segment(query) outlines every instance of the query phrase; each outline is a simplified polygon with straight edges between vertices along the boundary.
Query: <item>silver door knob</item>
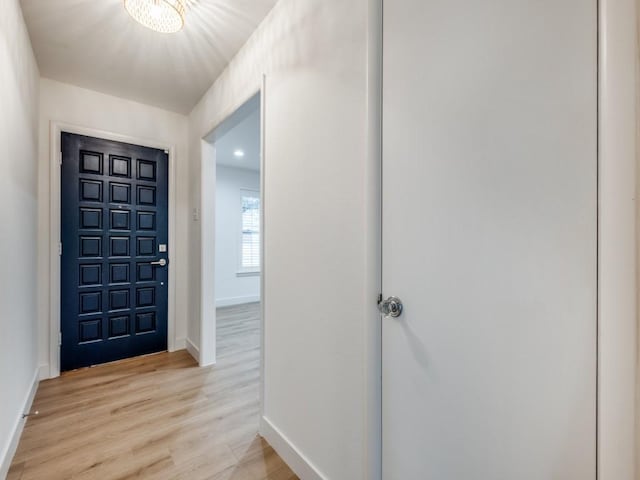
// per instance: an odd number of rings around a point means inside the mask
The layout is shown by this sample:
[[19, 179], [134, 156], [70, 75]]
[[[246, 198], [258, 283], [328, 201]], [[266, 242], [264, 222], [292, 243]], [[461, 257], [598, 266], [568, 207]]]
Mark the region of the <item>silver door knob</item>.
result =
[[384, 317], [388, 318], [390, 317], [395, 318], [399, 317], [402, 313], [403, 309], [403, 305], [401, 300], [398, 297], [392, 296], [382, 301], [378, 304], [378, 308], [380, 312]]
[[157, 261], [150, 262], [151, 265], [163, 267], [167, 265], [167, 260], [165, 259], [161, 259]]

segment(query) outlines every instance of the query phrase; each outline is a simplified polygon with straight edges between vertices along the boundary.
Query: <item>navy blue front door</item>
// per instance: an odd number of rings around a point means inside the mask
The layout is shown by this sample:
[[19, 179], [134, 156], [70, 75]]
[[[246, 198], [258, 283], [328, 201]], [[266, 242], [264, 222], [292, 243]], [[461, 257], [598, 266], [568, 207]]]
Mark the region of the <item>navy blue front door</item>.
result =
[[61, 260], [61, 370], [67, 370], [165, 350], [167, 346], [167, 304], [168, 268], [154, 263], [168, 258], [168, 158], [165, 151], [72, 134], [62, 133], [61, 210], [62, 255]]

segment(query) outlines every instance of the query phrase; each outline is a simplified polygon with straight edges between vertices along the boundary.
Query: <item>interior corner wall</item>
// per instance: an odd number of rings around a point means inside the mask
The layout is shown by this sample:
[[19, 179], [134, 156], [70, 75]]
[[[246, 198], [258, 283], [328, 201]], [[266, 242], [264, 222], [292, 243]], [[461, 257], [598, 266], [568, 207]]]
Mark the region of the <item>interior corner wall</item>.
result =
[[[370, 311], [378, 292], [369, 280], [369, 238], [376, 235], [367, 221], [369, 208], [368, 149], [368, 17], [370, 0], [280, 0], [226, 69], [190, 114], [189, 139], [190, 165], [189, 187], [193, 209], [201, 206], [201, 140], [259, 89], [265, 74], [264, 109], [264, 206], [265, 224], [264, 371], [263, 422], [278, 437], [279, 453], [299, 472], [313, 472], [304, 478], [370, 480], [377, 476], [367, 467], [367, 371], [366, 330], [380, 319]], [[190, 269], [191, 302], [189, 336], [200, 344], [201, 256], [201, 226], [196, 215], [190, 223]]]
[[50, 238], [50, 126], [52, 121], [80, 127], [148, 140], [162, 145], [175, 146], [175, 185], [171, 186], [176, 199], [175, 226], [176, 230], [175, 245], [170, 245], [172, 267], [175, 268], [175, 345], [176, 349], [184, 348], [187, 332], [187, 319], [189, 315], [188, 293], [188, 261], [187, 236], [189, 212], [188, 177], [188, 155], [187, 138], [188, 120], [186, 116], [147, 105], [43, 78], [40, 81], [39, 156], [38, 207], [38, 286], [39, 356], [41, 375], [48, 376], [50, 352], [49, 331], [51, 306], [49, 296], [50, 260], [51, 242], [56, 241]]
[[219, 165], [216, 169], [215, 236], [215, 284], [216, 306], [221, 307], [260, 301], [260, 275], [238, 275], [239, 269], [240, 239], [242, 224], [241, 213], [242, 209], [241, 196], [241, 190], [250, 190], [260, 192], [260, 175], [258, 171], [229, 167]]
[[15, 446], [11, 439], [16, 439], [22, 424], [22, 415], [37, 377], [37, 359], [36, 262], [37, 213], [38, 85], [39, 73], [18, 0], [0, 0], [0, 102], [1, 108], [0, 127], [0, 217], [2, 224], [0, 235], [0, 251], [2, 255], [2, 266], [0, 270], [0, 420], [0, 478], [4, 478]]

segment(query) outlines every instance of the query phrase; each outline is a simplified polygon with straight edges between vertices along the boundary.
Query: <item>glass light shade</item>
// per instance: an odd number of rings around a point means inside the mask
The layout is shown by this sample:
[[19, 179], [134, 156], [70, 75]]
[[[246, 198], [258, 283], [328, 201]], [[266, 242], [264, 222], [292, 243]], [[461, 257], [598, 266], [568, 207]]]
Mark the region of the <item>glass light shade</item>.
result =
[[158, 32], [165, 33], [174, 33], [180, 31], [184, 25], [186, 0], [124, 0], [124, 6], [128, 13], [137, 21], [146, 27]]

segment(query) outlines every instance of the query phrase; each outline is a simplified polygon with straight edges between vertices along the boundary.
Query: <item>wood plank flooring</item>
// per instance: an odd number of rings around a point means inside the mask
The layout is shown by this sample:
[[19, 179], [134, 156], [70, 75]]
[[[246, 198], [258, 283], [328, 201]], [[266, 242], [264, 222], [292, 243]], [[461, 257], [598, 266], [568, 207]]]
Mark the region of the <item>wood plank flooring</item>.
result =
[[8, 480], [76, 480], [155, 479], [266, 480], [293, 480], [297, 478], [269, 445], [257, 435], [259, 416], [259, 344], [260, 340], [259, 303], [218, 309], [218, 365], [201, 369], [186, 351], [156, 354], [66, 373], [59, 378], [41, 382], [33, 406], [41, 414], [28, 420], [8, 476]]

